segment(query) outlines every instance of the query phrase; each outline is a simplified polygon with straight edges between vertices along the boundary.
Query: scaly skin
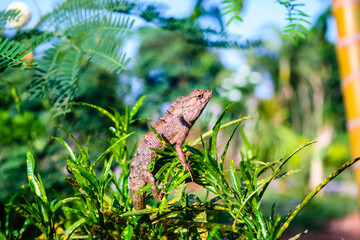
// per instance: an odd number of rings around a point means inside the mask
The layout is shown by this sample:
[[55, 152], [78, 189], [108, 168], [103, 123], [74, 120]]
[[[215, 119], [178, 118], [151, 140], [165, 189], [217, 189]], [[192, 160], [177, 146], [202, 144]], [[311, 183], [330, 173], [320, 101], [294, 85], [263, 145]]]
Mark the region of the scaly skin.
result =
[[[202, 90], [196, 89], [189, 94], [188, 96], [179, 98], [168, 110], [165, 116], [156, 123], [154, 127], [158, 133], [162, 136], [164, 140], [171, 144], [176, 146], [176, 150], [178, 157], [184, 168], [190, 172], [191, 170], [189, 163], [187, 163], [185, 155], [182, 150], [182, 145], [185, 141], [190, 129], [199, 117], [212, 96], [213, 92], [210, 90]], [[129, 182], [133, 205], [136, 210], [140, 210], [145, 208], [145, 192], [141, 193], [135, 193], [149, 183], [150, 184], [153, 197], [159, 202], [161, 202], [164, 194], [164, 190], [158, 191], [154, 177], [148, 169], [148, 166], [157, 154], [148, 148], [162, 149], [163, 145], [153, 132], [150, 130], [142, 140], [134, 156], [133, 162], [131, 164], [131, 169], [129, 178]]]

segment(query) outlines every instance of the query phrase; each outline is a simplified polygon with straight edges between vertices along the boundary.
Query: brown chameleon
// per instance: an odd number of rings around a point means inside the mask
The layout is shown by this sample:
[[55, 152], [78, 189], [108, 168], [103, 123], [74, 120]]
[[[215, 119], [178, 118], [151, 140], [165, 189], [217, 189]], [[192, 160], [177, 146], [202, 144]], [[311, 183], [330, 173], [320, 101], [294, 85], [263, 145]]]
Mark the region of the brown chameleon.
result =
[[[163, 139], [172, 145], [175, 145], [178, 158], [185, 169], [189, 171], [191, 176], [191, 169], [189, 164], [186, 160], [185, 154], [182, 150], [182, 145], [185, 141], [190, 129], [199, 117], [212, 96], [213, 92], [210, 90], [203, 90], [195, 89], [188, 96], [180, 97], [167, 111], [164, 117], [159, 120], [154, 126], [155, 130], [161, 135]], [[164, 184], [161, 191], [158, 190], [154, 177], [148, 169], [148, 166], [157, 154], [149, 148], [162, 149], [163, 145], [156, 135], [150, 130], [141, 141], [136, 151], [131, 167], [129, 182], [132, 200], [135, 210], [145, 209], [145, 192], [141, 193], [134, 193], [143, 188], [145, 185], [150, 184], [153, 197], [159, 202], [161, 202], [164, 194]]]

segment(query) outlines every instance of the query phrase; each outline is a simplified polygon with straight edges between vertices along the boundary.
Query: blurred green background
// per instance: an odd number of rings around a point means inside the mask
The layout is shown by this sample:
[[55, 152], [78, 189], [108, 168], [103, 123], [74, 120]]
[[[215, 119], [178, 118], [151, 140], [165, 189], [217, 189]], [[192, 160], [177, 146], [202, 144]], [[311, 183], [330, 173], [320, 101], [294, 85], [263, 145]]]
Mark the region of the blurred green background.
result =
[[[250, 115], [257, 116], [245, 123], [244, 128], [252, 145], [256, 146], [259, 160], [264, 161], [276, 160], [287, 155], [303, 143], [314, 140], [319, 142], [302, 151], [292, 159], [286, 168], [302, 170], [288, 178], [277, 180], [277, 184], [272, 186], [272, 193], [268, 195], [269, 209], [273, 201], [278, 201], [278, 207], [285, 212], [300, 202], [303, 197], [331, 172], [350, 158], [349, 147], [346, 131], [345, 115], [340, 88], [339, 72], [336, 60], [334, 41], [336, 31], [330, 9], [330, 1], [304, 1], [303, 11], [310, 14], [309, 23], [304, 26], [309, 29], [305, 39], [300, 39], [296, 47], [291, 39], [282, 37], [282, 31], [286, 23], [286, 10], [272, 1], [244, 1], [239, 10], [243, 21], [235, 20], [228, 25], [229, 16], [220, 16], [221, 1], [189, 0], [176, 3], [164, 1], [162, 12], [168, 17], [173, 17], [186, 26], [195, 22], [204, 28], [208, 27], [229, 32], [238, 43], [248, 39], [264, 41], [260, 46], [243, 50], [229, 47], [211, 47], [188, 37], [185, 31], [163, 27], [160, 23], [149, 23], [138, 16], [134, 16], [135, 26], [128, 35], [122, 37], [123, 50], [132, 57], [127, 69], [118, 75], [105, 70], [90, 62], [82, 63], [78, 75], [78, 91], [73, 101], [87, 102], [108, 109], [112, 107], [123, 112], [127, 103], [133, 105], [143, 95], [147, 95], [140, 110], [140, 117], [150, 117], [150, 123], [155, 123], [178, 96], [186, 95], [196, 88], [214, 90], [213, 98], [190, 134], [189, 138], [210, 129], [217, 117], [228, 104], [235, 102], [227, 118]], [[17, 68], [8, 68], [0, 74], [0, 201], [5, 202], [8, 197], [27, 182], [25, 158], [26, 150], [33, 153], [45, 185], [55, 197], [65, 195], [69, 192], [68, 185], [63, 178], [65, 171], [64, 149], [53, 140], [53, 136], [66, 138], [64, 133], [55, 126], [61, 126], [69, 131], [84, 144], [90, 135], [90, 154], [96, 156], [108, 146], [107, 139], [111, 134], [109, 121], [94, 110], [74, 106], [69, 113], [55, 116], [51, 110], [53, 106], [49, 97], [32, 97], [29, 88], [35, 72], [31, 69], [23, 71]], [[356, 189], [352, 173], [348, 170], [335, 179], [305, 210], [294, 223], [293, 229], [306, 228], [321, 232], [327, 231], [331, 219], [342, 218], [357, 210]], [[30, 29], [38, 21], [40, 16], [51, 11], [59, 1], [33, 1], [26, 1], [31, 10], [32, 19], [26, 27]], [[135, 126], [136, 134], [129, 138], [133, 148], [149, 128], [144, 121]], [[240, 153], [241, 137], [237, 136], [229, 151], [236, 162], [241, 160]], [[49, 46], [44, 44], [34, 49], [35, 61], [41, 62], [41, 58]], [[5, 30], [1, 36], [13, 37], [17, 34], [15, 30]], [[2, 1], [2, 11], [12, 1]], [[225, 131], [221, 135], [227, 136], [229, 132]], [[226, 143], [219, 138], [220, 145]], [[197, 186], [191, 186], [191, 192]], [[21, 102], [15, 100], [17, 95]]]

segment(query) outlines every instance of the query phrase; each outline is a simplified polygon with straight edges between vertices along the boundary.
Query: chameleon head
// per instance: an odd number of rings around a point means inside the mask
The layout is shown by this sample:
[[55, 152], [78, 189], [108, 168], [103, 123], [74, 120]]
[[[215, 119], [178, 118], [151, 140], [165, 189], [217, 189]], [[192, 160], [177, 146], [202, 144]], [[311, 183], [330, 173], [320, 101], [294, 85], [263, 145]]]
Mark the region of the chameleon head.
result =
[[182, 114], [185, 120], [190, 123], [193, 124], [201, 114], [207, 104], [211, 98], [213, 94], [213, 91], [209, 90], [194, 89], [188, 96], [181, 98], [182, 106]]

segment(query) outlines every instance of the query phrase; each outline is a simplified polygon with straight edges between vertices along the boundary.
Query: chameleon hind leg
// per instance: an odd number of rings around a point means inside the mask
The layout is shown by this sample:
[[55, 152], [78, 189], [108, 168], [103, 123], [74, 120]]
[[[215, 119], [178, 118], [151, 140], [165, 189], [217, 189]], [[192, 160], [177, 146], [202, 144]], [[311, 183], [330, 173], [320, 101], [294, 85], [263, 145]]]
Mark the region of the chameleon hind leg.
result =
[[130, 182], [131, 196], [132, 200], [135, 210], [138, 210], [145, 209], [146, 206], [145, 201], [146, 194], [145, 192], [139, 193], [134, 193], [137, 191], [143, 188], [146, 184], [146, 182], [140, 179], [136, 179], [136, 182], [133, 178]]
[[161, 191], [159, 191], [154, 178], [152, 174], [148, 171], [144, 173], [144, 178], [146, 182], [150, 184], [151, 188], [152, 194], [155, 200], [159, 202], [162, 202], [162, 199], [165, 193], [164, 188], [165, 184], [162, 185], [162, 187]]

